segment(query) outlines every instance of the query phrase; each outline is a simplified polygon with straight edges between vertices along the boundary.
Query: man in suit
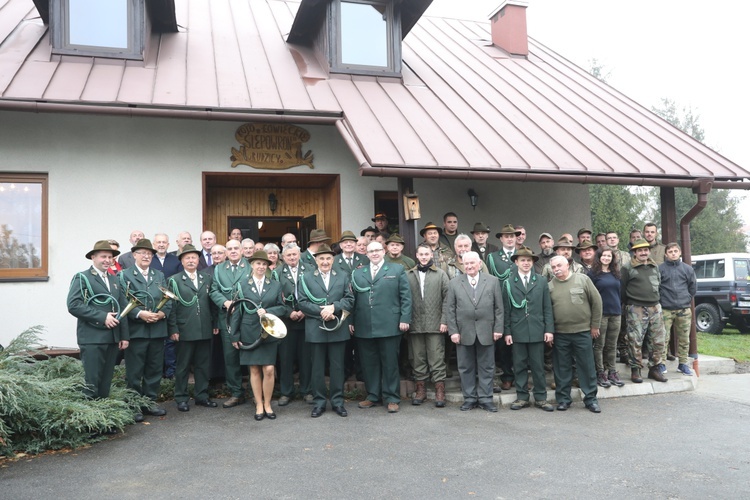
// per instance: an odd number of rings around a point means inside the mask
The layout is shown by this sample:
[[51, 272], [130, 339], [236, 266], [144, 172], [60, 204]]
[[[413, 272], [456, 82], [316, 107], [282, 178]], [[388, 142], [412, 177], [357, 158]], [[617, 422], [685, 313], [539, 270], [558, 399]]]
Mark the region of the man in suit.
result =
[[225, 382], [232, 396], [221, 405], [225, 408], [231, 408], [245, 402], [245, 394], [242, 384], [242, 376], [239, 356], [239, 352], [232, 344], [227, 327], [227, 311], [236, 296], [239, 283], [243, 280], [248, 281], [250, 274], [250, 266], [242, 255], [240, 242], [235, 240], [229, 240], [226, 246], [228, 259], [215, 268], [209, 294], [212, 301], [218, 309], [218, 327], [220, 331], [221, 342], [224, 364]]
[[[121, 267], [124, 269], [135, 265], [135, 260], [131, 252], [127, 252], [120, 255], [118, 261]], [[145, 237], [143, 231], [135, 230], [131, 232], [129, 239], [131, 246], [136, 244], [137, 242]]]
[[554, 411], [554, 406], [546, 400], [546, 384], [544, 364], [544, 344], [552, 345], [554, 324], [552, 308], [547, 280], [533, 271], [533, 263], [539, 258], [529, 249], [524, 247], [516, 251], [512, 258], [516, 266], [504, 284], [503, 296], [504, 304], [504, 340], [507, 345], [514, 345], [513, 354], [516, 393], [518, 398], [511, 404], [511, 410], [519, 410], [529, 406], [528, 369], [531, 369], [534, 386], [535, 406], [545, 411]]
[[151, 262], [150, 268], [156, 270], [161, 271], [166, 278], [182, 271], [182, 266], [177, 256], [167, 252], [169, 245], [168, 235], [161, 233], [157, 233], [154, 237], [153, 243], [156, 253], [155, 253]]
[[210, 231], [203, 231], [200, 236], [200, 240], [202, 248], [199, 261], [198, 270], [203, 270], [213, 265], [213, 258], [211, 254], [211, 249], [216, 243], [216, 237], [214, 233]]
[[364, 255], [355, 252], [358, 239], [352, 231], [344, 231], [338, 243], [342, 253], [334, 257], [333, 269], [338, 272], [342, 272], [348, 275], [355, 269], [365, 266], [369, 263], [369, 259]]
[[[314, 270], [300, 261], [300, 249], [295, 242], [285, 246], [282, 252], [283, 264], [273, 271], [273, 277], [281, 284], [285, 303], [291, 310], [290, 316], [282, 318], [287, 328], [287, 335], [279, 343], [279, 379], [281, 395], [279, 399], [279, 406], [287, 406], [294, 396], [294, 369], [296, 361], [299, 371], [299, 391], [306, 403], [313, 404], [313, 395], [310, 381], [311, 359], [310, 346], [305, 340], [305, 313], [301, 311], [298, 299], [301, 292], [299, 288], [299, 279], [305, 272]], [[328, 248], [326, 244], [320, 248]]]
[[162, 417], [167, 411], [155, 404], [159, 393], [164, 361], [164, 342], [168, 335], [166, 318], [172, 307], [171, 301], [167, 302], [161, 311], [154, 310], [164, 295], [160, 288], [164, 288], [168, 285], [162, 272], [150, 268], [155, 251], [150, 240], [141, 238], [131, 249], [136, 265], [122, 271], [118, 276], [122, 288], [128, 291], [142, 302], [143, 306], [136, 306], [128, 315], [130, 338], [129, 348], [125, 352], [126, 373], [127, 387], [148, 398], [154, 403], [149, 407], [144, 407], [135, 416], [136, 422], [143, 421], [143, 413]]
[[456, 346], [458, 365], [464, 402], [460, 407], [461, 411], [468, 411], [478, 406], [486, 411], [497, 412], [497, 408], [493, 402], [493, 381], [495, 369], [494, 343], [502, 337], [503, 321], [503, 307], [500, 280], [486, 273], [479, 273], [480, 257], [476, 252], [468, 252], [462, 257], [466, 273], [450, 281], [444, 310], [448, 323], [448, 332], [451, 340]]
[[402, 333], [408, 331], [411, 315], [411, 291], [403, 266], [384, 262], [385, 249], [379, 242], [371, 242], [368, 246], [369, 265], [353, 271], [351, 280], [356, 299], [354, 324], [351, 330], [357, 339], [363, 376], [368, 395], [366, 399], [358, 404], [359, 408], [370, 408], [378, 405], [381, 400], [386, 404], [389, 413], [399, 412], [400, 397], [399, 352]]
[[90, 398], [105, 398], [109, 396], [118, 350], [126, 349], [129, 344], [129, 333], [127, 317], [117, 319], [118, 313], [126, 307], [128, 301], [124, 290], [120, 288], [116, 278], [107, 272], [115, 256], [120, 252], [116, 250], [112, 250], [107, 240], [100, 240], [95, 244], [93, 249], [86, 254], [86, 258], [92, 260], [92, 266], [87, 270], [77, 273], [72, 279], [67, 300], [67, 307], [70, 314], [77, 318], [77, 341], [84, 370], [85, 385], [84, 392]]
[[300, 257], [301, 262], [305, 264], [308, 267], [313, 269], [317, 267], [314, 257], [315, 253], [321, 245], [331, 240], [331, 239], [326, 233], [324, 229], [315, 229], [310, 232], [310, 236], [307, 249]]
[[495, 245], [487, 242], [490, 230], [488, 226], [481, 222], [476, 222], [471, 233], [474, 239], [470, 250], [477, 252], [480, 256], [483, 262], [486, 262], [487, 257], [492, 253], [497, 251], [500, 249]]
[[326, 410], [326, 384], [325, 379], [326, 357], [329, 361], [330, 389], [330, 399], [333, 410], [341, 417], [346, 417], [348, 413], [344, 406], [344, 390], [345, 372], [344, 359], [346, 343], [350, 336], [349, 331], [350, 319], [346, 318], [339, 322], [339, 327], [332, 331], [322, 329], [333, 327], [344, 312], [350, 313], [354, 306], [354, 299], [348, 273], [333, 271], [334, 252], [326, 245], [322, 245], [315, 254], [318, 269], [300, 276], [299, 281], [299, 308], [305, 316], [305, 341], [309, 346], [312, 356], [312, 365], [311, 374], [314, 405], [311, 414], [312, 418], [320, 417]]
[[208, 294], [212, 284], [212, 275], [198, 269], [201, 252], [191, 245], [185, 245], [179, 255], [184, 271], [171, 277], [169, 281], [170, 288], [178, 298], [168, 319], [168, 329], [171, 339], [176, 342], [177, 366], [175, 374], [175, 401], [180, 412], [189, 412], [188, 378], [192, 369], [194, 376], [194, 396], [196, 405], [211, 408], [218, 407], [217, 403], [209, 399], [208, 391], [210, 362], [210, 344], [212, 335], [217, 334], [215, 309]]

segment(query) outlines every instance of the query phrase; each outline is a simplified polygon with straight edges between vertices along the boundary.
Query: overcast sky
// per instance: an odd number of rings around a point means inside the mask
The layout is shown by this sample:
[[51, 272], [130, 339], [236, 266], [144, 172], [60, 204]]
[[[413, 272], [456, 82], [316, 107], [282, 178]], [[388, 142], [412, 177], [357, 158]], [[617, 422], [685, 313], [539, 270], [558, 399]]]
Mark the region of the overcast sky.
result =
[[[745, 169], [750, 171], [750, 71], [747, 52], [750, 47], [750, 2], [735, 0], [605, 0], [529, 0], [527, 12], [528, 35], [587, 70], [594, 57], [611, 72], [608, 83], [647, 108], [658, 105], [662, 97], [670, 98], [682, 106], [689, 106], [698, 114], [705, 133], [705, 143]], [[426, 14], [458, 18], [486, 20], [490, 12], [500, 5], [501, 0], [435, 0]], [[743, 203], [743, 218], [750, 224], [750, 199]]]

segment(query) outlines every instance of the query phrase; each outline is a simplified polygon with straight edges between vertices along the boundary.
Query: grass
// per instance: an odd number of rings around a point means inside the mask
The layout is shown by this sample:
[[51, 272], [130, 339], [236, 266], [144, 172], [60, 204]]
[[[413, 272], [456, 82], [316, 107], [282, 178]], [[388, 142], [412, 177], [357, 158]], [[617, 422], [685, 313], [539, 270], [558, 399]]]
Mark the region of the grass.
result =
[[738, 330], [729, 328], [725, 328], [721, 334], [716, 335], [698, 332], [697, 335], [699, 353], [719, 357], [731, 358], [738, 362], [750, 362], [750, 335], [746, 334], [740, 334]]

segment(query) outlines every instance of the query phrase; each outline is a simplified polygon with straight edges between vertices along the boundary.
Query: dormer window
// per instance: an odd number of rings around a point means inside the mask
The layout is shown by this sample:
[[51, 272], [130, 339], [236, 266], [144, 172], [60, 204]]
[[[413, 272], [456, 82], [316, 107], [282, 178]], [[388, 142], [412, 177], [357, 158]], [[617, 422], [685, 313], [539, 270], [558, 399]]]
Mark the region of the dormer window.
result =
[[337, 0], [331, 3], [331, 16], [329, 20], [330, 60], [332, 72], [365, 74], [390, 75], [399, 76], [401, 69], [401, 26], [399, 13], [391, 1], [366, 0]]
[[50, 28], [54, 54], [79, 55], [130, 59], [143, 59], [145, 22], [145, 0], [52, 0], [50, 4]]

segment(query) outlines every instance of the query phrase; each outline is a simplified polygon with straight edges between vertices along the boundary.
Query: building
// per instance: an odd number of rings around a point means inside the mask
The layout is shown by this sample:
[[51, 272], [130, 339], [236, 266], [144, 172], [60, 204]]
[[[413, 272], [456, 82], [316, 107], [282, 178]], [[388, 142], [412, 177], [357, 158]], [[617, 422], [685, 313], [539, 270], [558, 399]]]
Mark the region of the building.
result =
[[[242, 226], [247, 234], [269, 240], [290, 229], [304, 239], [310, 227], [324, 227], [330, 236], [366, 227], [375, 211], [387, 210], [411, 245], [427, 220], [439, 223], [446, 210], [458, 213], [462, 232], [483, 220], [494, 230], [507, 223], [523, 223], [532, 239], [543, 230], [558, 234], [590, 224], [586, 182], [663, 186], [663, 200], [668, 208], [670, 188], [689, 186], [704, 194], [713, 187], [743, 187], [749, 172], [676, 130], [645, 109], [526, 35], [526, 2], [505, 0], [487, 23], [424, 17], [430, 1], [360, 0], [124, 0], [105, 4], [72, 0], [6, 0], [0, 10], [0, 188], [17, 193], [0, 200], [0, 224], [13, 231], [4, 243], [18, 255], [9, 269], [0, 262], [0, 276], [6, 322], [0, 344], [32, 324], [45, 324], [50, 345], [74, 346], [74, 321], [64, 307], [70, 276], [89, 265], [83, 256], [97, 239], [116, 238], [127, 251], [127, 237], [134, 228], [147, 234], [190, 231], [196, 243], [202, 229], [213, 229], [222, 240], [231, 226]], [[422, 219], [407, 222], [402, 199], [406, 194], [417, 194]], [[469, 189], [480, 195], [476, 208], [470, 204]]]

